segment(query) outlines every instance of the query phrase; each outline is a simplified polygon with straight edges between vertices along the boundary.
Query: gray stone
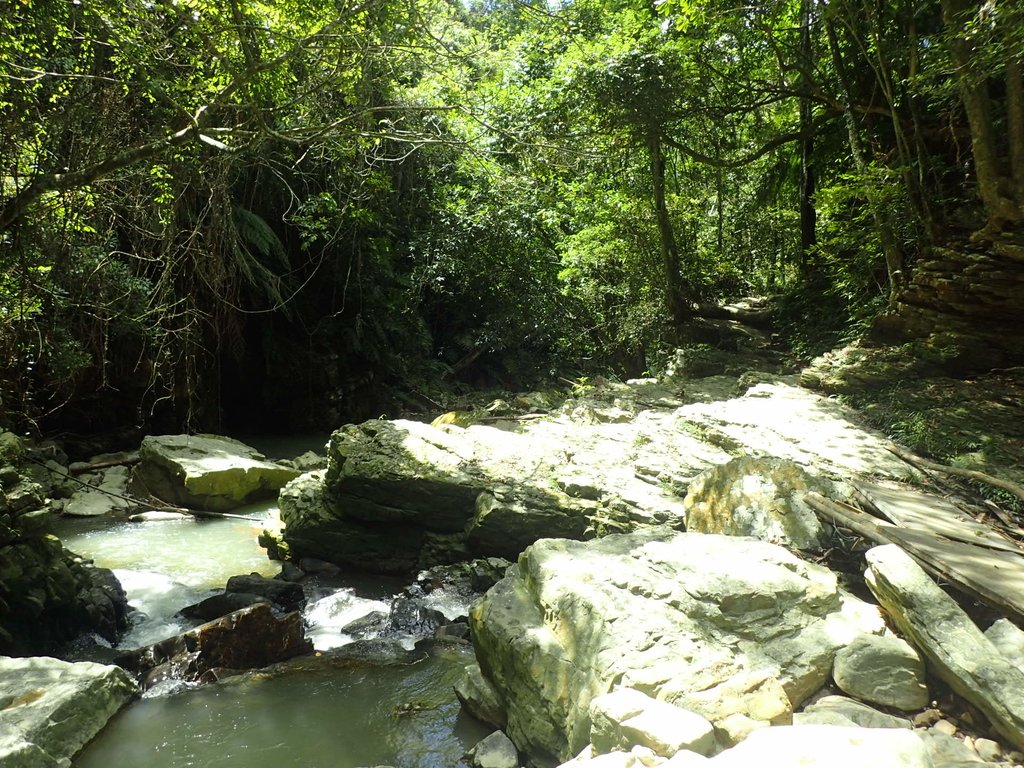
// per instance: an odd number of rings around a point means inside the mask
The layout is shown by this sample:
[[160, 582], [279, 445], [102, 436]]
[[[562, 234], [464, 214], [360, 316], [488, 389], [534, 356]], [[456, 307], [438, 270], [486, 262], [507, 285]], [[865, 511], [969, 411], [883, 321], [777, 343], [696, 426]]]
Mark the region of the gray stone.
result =
[[466, 665], [464, 674], [457, 682], [455, 686], [455, 692], [462, 705], [476, 718], [499, 729], [505, 729], [507, 722], [507, 715], [504, 703], [500, 694], [488, 680], [483, 677], [480, 667], [476, 664]]
[[827, 497], [833, 496], [830, 482], [809, 475], [803, 468], [788, 460], [743, 456], [705, 471], [691, 483], [684, 504], [686, 511], [686, 528], [690, 531], [741, 536], [747, 535], [785, 546], [803, 550], [819, 551], [828, 537], [814, 510], [802, 500], [805, 493], [815, 491]]
[[933, 768], [980, 768], [987, 763], [972, 750], [960, 739], [952, 735], [933, 729], [917, 732], [929, 755]]
[[917, 652], [902, 639], [892, 636], [863, 635], [854, 639], [851, 644], [836, 653], [833, 671], [833, 677], [838, 687], [846, 693], [863, 701], [906, 711], [918, 710], [929, 703], [929, 693], [925, 683], [925, 670], [923, 662]]
[[123, 511], [128, 508], [130, 503], [126, 497], [130, 472], [126, 466], [114, 466], [102, 471], [99, 476], [99, 481], [94, 489], [84, 489], [74, 492], [64, 507], [64, 515], [86, 517], [107, 515]]
[[627, 535], [614, 535], [584, 543], [555, 539], [542, 540], [525, 551], [508, 575], [471, 608], [470, 621], [480, 666], [507, 703], [509, 736], [538, 765], [554, 765], [579, 752], [590, 739], [590, 702], [615, 686], [631, 687], [701, 715], [736, 736], [760, 725], [790, 722], [793, 704], [799, 704], [827, 682], [835, 650], [863, 631], [881, 632], [883, 625], [877, 610], [843, 594], [829, 570], [800, 560], [781, 547], [750, 539], [654, 528]]
[[996, 742], [990, 739], [980, 738], [974, 740], [974, 750], [983, 761], [992, 762], [998, 762], [1002, 757], [1003, 751], [1001, 746]]
[[86, 662], [70, 663], [47, 657], [0, 658], [0, 764], [14, 768], [42, 766], [68, 766], [71, 759], [107, 722], [123, 706], [138, 693], [137, 685], [122, 668]]
[[1020, 669], [1024, 670], [1024, 632], [1006, 618], [995, 621], [983, 634], [988, 638], [1004, 657]]
[[716, 747], [714, 728], [704, 717], [669, 703], [656, 700], [639, 691], [629, 688], [621, 688], [595, 698], [591, 704], [591, 742], [596, 750], [601, 753], [629, 749], [636, 745], [646, 746], [656, 754], [667, 758], [682, 750], [687, 750], [705, 755], [712, 753]]
[[868, 550], [866, 581], [871, 590], [897, 626], [927, 657], [931, 671], [988, 717], [997, 731], [1016, 746], [1024, 745], [1024, 672], [1006, 660], [960, 608], [905, 552], [894, 544]]
[[136, 469], [136, 476], [150, 493], [165, 501], [183, 506], [218, 511], [227, 511], [251, 502], [274, 497], [283, 486], [298, 475], [298, 471], [268, 461], [255, 449], [231, 438], [211, 435], [165, 435], [144, 437], [140, 451], [141, 460]]
[[868, 728], [911, 728], [912, 724], [910, 720], [883, 713], [865, 704], [846, 697], [833, 695], [823, 697], [805, 707], [803, 711], [794, 715], [794, 725], [833, 725]]
[[473, 768], [518, 768], [519, 762], [516, 747], [506, 735], [500, 731], [495, 731], [475, 745], [470, 752], [470, 762]]
[[901, 729], [880, 729], [854, 728], [825, 725], [804, 725], [766, 728], [754, 731], [739, 745], [725, 751], [709, 761], [708, 768], [749, 768], [753, 766], [768, 766], [814, 768], [933, 768], [926, 746], [914, 732]]

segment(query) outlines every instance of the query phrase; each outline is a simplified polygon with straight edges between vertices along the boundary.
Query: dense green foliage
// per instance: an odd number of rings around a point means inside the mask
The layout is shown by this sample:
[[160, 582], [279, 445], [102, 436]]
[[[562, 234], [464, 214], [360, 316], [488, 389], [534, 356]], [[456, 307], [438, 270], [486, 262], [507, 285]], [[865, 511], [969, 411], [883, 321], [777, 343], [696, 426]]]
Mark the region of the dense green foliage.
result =
[[664, 348], [688, 339], [687, 324], [703, 302], [750, 293], [784, 293], [790, 325], [842, 334], [862, 327], [912, 275], [915, 258], [930, 245], [976, 231], [986, 238], [1016, 229], [1024, 218], [1024, 22], [1013, 3], [781, 0], [745, 6], [685, 0], [582, 0], [561, 4], [413, 0], [93, 2], [14, 0], [0, 17], [0, 392], [6, 419], [24, 428], [333, 426], [339, 418], [374, 414], [390, 396], [422, 403], [442, 381], [519, 386], [550, 376], [606, 369], [633, 375], [652, 368]]

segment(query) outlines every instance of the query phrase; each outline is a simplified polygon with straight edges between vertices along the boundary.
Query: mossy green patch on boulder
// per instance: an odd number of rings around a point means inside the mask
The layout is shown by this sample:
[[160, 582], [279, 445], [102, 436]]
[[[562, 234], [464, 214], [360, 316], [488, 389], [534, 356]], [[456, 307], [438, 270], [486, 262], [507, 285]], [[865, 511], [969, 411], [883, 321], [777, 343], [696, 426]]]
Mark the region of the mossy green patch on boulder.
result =
[[262, 499], [273, 498], [284, 485], [300, 474], [297, 470], [268, 461], [254, 448], [232, 438], [210, 435], [165, 435], [144, 437], [140, 451], [141, 461], [136, 470], [136, 476], [150, 493], [165, 501], [184, 506], [215, 511], [227, 511]]

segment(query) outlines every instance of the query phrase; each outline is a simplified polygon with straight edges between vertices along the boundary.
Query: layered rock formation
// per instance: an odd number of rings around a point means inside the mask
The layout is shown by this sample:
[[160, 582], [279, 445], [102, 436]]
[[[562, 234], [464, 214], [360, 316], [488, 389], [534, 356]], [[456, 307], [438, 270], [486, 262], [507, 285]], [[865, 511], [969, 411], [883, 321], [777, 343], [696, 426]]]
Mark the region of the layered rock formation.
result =
[[481, 670], [505, 702], [508, 734], [539, 765], [555, 765], [578, 753], [591, 739], [591, 700], [617, 687], [630, 687], [703, 716], [714, 725], [720, 746], [729, 745], [759, 726], [791, 722], [793, 709], [828, 680], [836, 650], [861, 632], [882, 632], [883, 626], [878, 610], [842, 592], [830, 570], [799, 560], [780, 547], [750, 539], [676, 532], [661, 528], [582, 543], [559, 540], [542, 540], [525, 551], [516, 567], [472, 608], [471, 628]]

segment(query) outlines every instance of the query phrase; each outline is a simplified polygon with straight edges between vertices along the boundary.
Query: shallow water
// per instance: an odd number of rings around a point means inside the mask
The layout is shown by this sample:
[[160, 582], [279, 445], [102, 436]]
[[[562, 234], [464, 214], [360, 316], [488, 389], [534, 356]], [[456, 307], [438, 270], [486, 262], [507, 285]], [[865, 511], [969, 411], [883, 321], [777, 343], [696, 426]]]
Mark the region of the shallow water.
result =
[[250, 516], [252, 521], [227, 518], [187, 518], [180, 520], [139, 523], [119, 522], [113, 524], [107, 519], [63, 519], [57, 532], [66, 548], [113, 571], [127, 592], [130, 604], [140, 613], [133, 617], [133, 626], [118, 645], [124, 648], [137, 648], [169, 637], [192, 625], [173, 616], [182, 608], [203, 599], [224, 586], [231, 576], [253, 572], [272, 577], [280, 571], [280, 564], [269, 560], [256, 539], [265, 522], [277, 515], [273, 501], [238, 509], [235, 514]]
[[[463, 714], [451, 688], [465, 665], [473, 661], [469, 646], [439, 650], [415, 664], [400, 666], [331, 665], [326, 657], [303, 662], [303, 669], [271, 675], [257, 673], [169, 695], [154, 695], [156, 688], [124, 710], [74, 760], [74, 768], [319, 768], [351, 768], [384, 764], [401, 768], [448, 768], [463, 765], [462, 755], [491, 730]], [[205, 519], [141, 523], [64, 519], [59, 533], [67, 548], [115, 571], [136, 610], [135, 624], [119, 645], [125, 648], [140, 647], [173, 635], [192, 625], [173, 616], [179, 609], [223, 588], [231, 575], [254, 572], [273, 577], [279, 570], [255, 540], [265, 521], [274, 521], [277, 511], [272, 502], [235, 511], [253, 520]], [[333, 648], [353, 640], [341, 630], [354, 619], [373, 611], [387, 611], [391, 596], [403, 586], [399, 582], [364, 577], [327, 579], [308, 590], [312, 599], [306, 613], [309, 635], [319, 649]], [[442, 593], [436, 596], [440, 609], [459, 610], [458, 602]]]
[[294, 768], [390, 765], [399, 768], [450, 768], [464, 764], [461, 756], [491, 730], [463, 715], [451, 689], [463, 666], [471, 661], [469, 653], [448, 651], [408, 666], [329, 669], [288, 673], [267, 678], [257, 675], [168, 696], [139, 701], [117, 716], [74, 762], [75, 768], [181, 768], [189, 766], [244, 768]]

